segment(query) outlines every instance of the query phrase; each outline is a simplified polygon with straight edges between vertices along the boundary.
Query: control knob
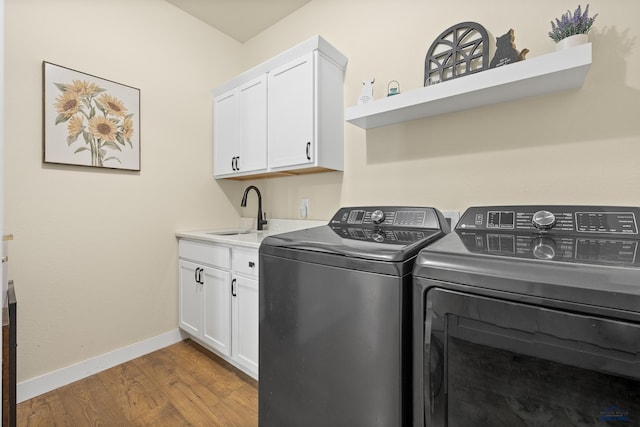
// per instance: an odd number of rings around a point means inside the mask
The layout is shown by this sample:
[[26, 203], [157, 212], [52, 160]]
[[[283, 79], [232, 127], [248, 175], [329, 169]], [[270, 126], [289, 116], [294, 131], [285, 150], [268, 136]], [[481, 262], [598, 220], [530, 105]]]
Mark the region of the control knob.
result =
[[541, 230], [545, 230], [553, 228], [556, 224], [556, 218], [554, 214], [548, 211], [542, 210], [538, 211], [533, 215], [532, 222], [535, 227]]
[[379, 210], [374, 210], [371, 215], [371, 220], [372, 218], [373, 223], [378, 224], [382, 223], [384, 221], [385, 217], [385, 215], [383, 211], [378, 209]]

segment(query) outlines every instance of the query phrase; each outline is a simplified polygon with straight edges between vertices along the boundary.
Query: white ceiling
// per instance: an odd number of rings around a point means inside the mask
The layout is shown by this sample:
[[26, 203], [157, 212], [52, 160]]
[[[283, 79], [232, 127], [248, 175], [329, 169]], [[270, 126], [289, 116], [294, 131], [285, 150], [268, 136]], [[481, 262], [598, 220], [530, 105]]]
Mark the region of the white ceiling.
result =
[[189, 14], [201, 20], [242, 43], [248, 40], [312, 0], [167, 0], [167, 1]]

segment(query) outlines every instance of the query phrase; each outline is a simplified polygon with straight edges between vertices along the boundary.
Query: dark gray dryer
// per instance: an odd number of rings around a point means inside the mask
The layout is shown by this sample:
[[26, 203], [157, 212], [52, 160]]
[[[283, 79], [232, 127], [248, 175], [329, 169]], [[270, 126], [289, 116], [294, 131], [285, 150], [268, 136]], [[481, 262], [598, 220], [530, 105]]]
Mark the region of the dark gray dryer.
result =
[[327, 225], [265, 238], [260, 247], [259, 423], [261, 427], [311, 427], [315, 426], [382, 427], [411, 425], [411, 274], [415, 258], [420, 250], [450, 230], [444, 216], [436, 209], [419, 207], [354, 207], [340, 209]]
[[640, 426], [640, 266], [638, 221], [640, 209], [625, 207], [581, 206], [493, 206], [471, 208], [466, 211], [453, 232], [421, 251], [414, 269], [414, 426], [460, 427], [529, 426]]

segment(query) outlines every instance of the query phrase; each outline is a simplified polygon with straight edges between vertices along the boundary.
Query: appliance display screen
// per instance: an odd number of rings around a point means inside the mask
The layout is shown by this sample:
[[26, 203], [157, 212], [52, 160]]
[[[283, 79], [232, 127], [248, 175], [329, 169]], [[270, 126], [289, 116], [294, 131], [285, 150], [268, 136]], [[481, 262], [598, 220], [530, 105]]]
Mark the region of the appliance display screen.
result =
[[514, 221], [515, 213], [512, 211], [489, 211], [487, 215], [487, 228], [514, 229]]
[[354, 210], [350, 212], [348, 220], [348, 223], [353, 224], [362, 224], [365, 215], [365, 211], [361, 210]]

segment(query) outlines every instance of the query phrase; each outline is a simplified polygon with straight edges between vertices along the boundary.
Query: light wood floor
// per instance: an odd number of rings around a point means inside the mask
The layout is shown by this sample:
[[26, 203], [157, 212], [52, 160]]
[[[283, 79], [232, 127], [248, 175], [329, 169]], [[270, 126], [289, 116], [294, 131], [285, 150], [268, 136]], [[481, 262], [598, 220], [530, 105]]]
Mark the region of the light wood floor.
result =
[[17, 426], [67, 426], [71, 427], [92, 426], [227, 426], [249, 427], [258, 425], [258, 397], [257, 382], [207, 351], [192, 341], [186, 340], [21, 403], [17, 407]]

